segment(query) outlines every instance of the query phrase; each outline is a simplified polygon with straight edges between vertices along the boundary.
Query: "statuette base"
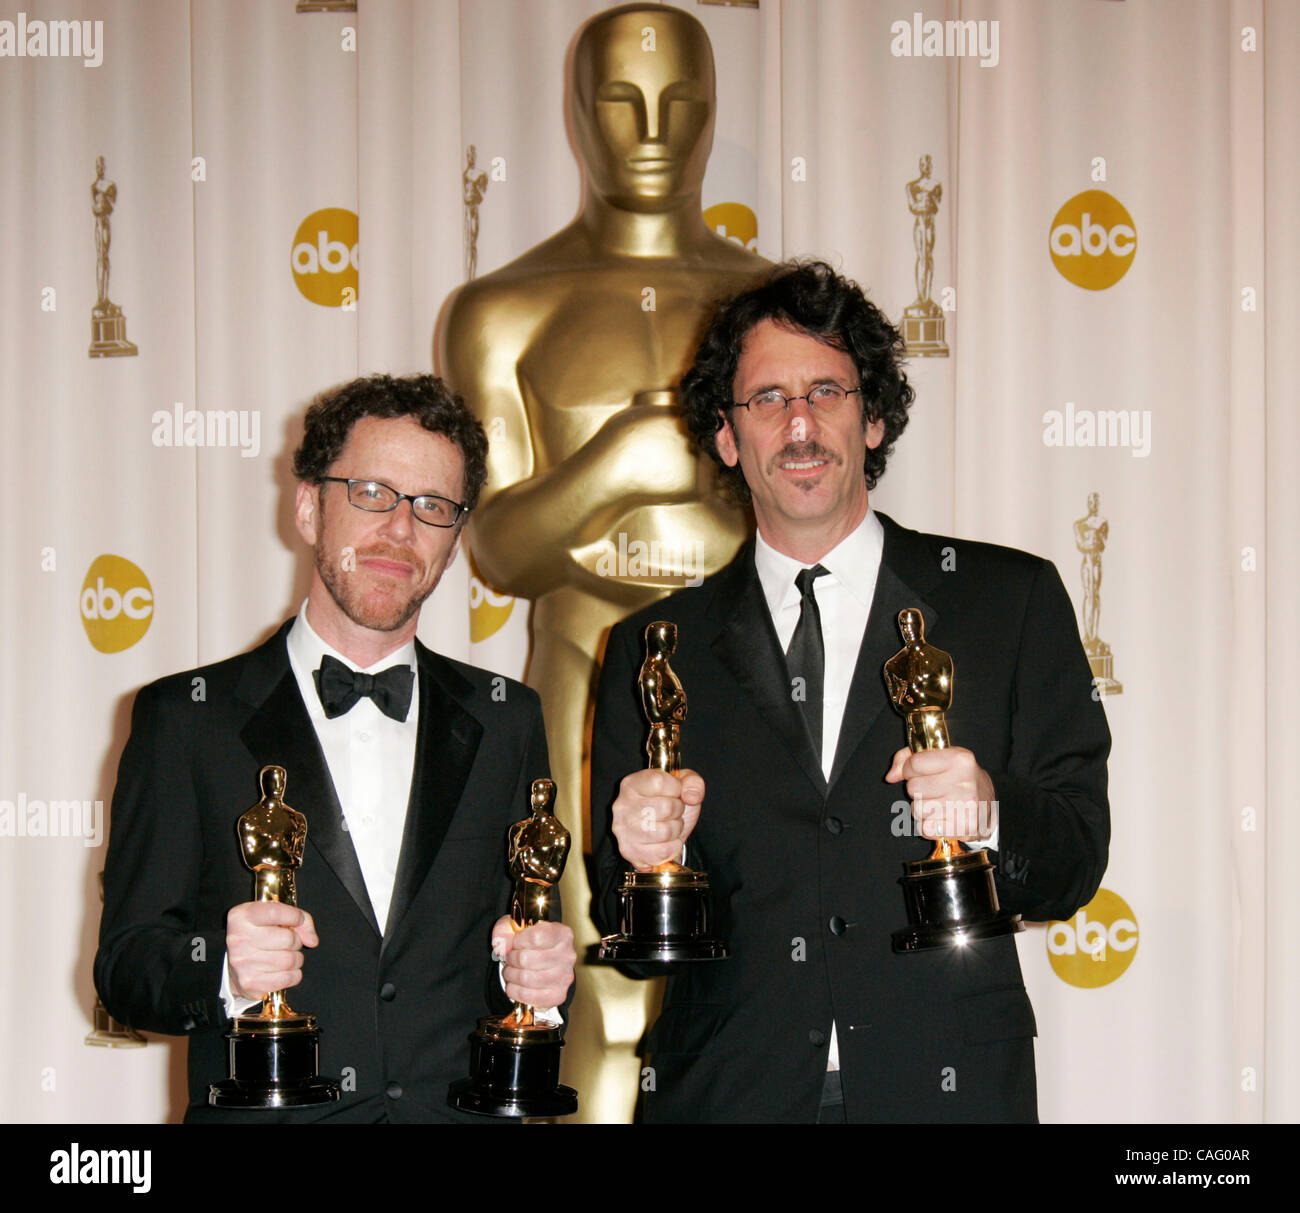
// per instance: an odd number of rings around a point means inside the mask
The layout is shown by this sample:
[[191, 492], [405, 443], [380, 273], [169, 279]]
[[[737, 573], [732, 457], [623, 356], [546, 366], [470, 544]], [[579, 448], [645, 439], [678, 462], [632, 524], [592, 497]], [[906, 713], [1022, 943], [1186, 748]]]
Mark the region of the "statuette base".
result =
[[210, 1085], [208, 1103], [212, 1107], [266, 1109], [317, 1105], [336, 1101], [341, 1097], [338, 1081], [318, 1077], [320, 1031], [312, 1015], [291, 1015], [280, 1019], [258, 1016], [235, 1017], [233, 1029], [227, 1033], [230, 1078]]
[[683, 868], [679, 872], [628, 872], [619, 891], [620, 932], [603, 938], [598, 951], [598, 960], [616, 962], [667, 962], [726, 959], [728, 954], [726, 943], [712, 936], [707, 873]]
[[959, 852], [947, 858], [931, 858], [906, 862], [899, 882], [903, 889], [909, 926], [892, 934], [893, 951], [900, 953], [955, 947], [979, 940], [1013, 934], [1024, 929], [1020, 915], [1003, 912], [1000, 908], [993, 877], [995, 867], [984, 850]]
[[911, 356], [928, 357], [945, 357], [949, 355], [949, 348], [945, 340], [945, 318], [941, 312], [937, 315], [915, 315], [905, 314], [903, 318], [903, 334], [907, 354]]
[[544, 1025], [517, 1027], [506, 1024], [503, 1017], [480, 1018], [476, 1032], [470, 1037], [470, 1077], [453, 1083], [448, 1089], [447, 1103], [458, 1110], [480, 1115], [515, 1118], [548, 1118], [573, 1114], [579, 1105], [575, 1089], [559, 1084], [560, 1052], [563, 1046], [562, 1028]]
[[98, 314], [98, 308], [92, 315], [92, 338], [88, 353], [90, 357], [134, 356], [138, 354], [138, 347], [126, 339], [126, 318], [116, 306], [110, 304], [111, 311], [107, 311], [102, 315]]

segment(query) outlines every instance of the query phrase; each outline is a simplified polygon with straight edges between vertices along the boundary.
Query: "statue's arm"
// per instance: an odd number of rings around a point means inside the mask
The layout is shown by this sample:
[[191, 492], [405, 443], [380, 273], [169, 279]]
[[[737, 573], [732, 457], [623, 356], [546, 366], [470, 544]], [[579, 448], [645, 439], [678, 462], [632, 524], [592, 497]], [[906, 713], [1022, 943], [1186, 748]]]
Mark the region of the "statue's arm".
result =
[[470, 522], [474, 556], [487, 580], [499, 590], [534, 599], [573, 581], [575, 572], [596, 579], [576, 558], [577, 550], [610, 534], [624, 514], [638, 506], [690, 499], [697, 489], [695, 460], [682, 458], [682, 426], [674, 410], [656, 406], [628, 407], [614, 414], [579, 448], [548, 467], [538, 455], [539, 448], [519, 380], [519, 360], [527, 341], [516, 332], [505, 334], [500, 311], [509, 305], [462, 294], [452, 301], [440, 333], [438, 364], [442, 373], [483, 423], [489, 439], [488, 483]]

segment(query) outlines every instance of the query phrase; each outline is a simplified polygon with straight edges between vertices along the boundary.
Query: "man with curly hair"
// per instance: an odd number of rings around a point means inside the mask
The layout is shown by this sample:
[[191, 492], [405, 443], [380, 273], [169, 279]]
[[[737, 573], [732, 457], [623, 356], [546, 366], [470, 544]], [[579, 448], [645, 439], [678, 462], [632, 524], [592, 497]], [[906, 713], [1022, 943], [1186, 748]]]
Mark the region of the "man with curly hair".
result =
[[[907, 923], [898, 881], [904, 862], [926, 855], [924, 838], [950, 837], [990, 851], [1003, 909], [1035, 919], [1066, 918], [1092, 897], [1104, 872], [1109, 835], [1106, 772], [1109, 736], [1067, 595], [1052, 564], [1022, 552], [906, 530], [868, 504], [912, 403], [898, 332], [856, 286], [822, 263], [791, 264], [720, 306], [681, 388], [689, 427], [753, 508], [758, 535], [724, 571], [623, 621], [610, 635], [596, 706], [591, 777], [598, 923], [617, 930], [617, 889], [624, 872], [674, 860], [709, 872], [718, 934], [729, 942], [729, 959], [674, 967], [659, 1019], [647, 1036], [641, 1114], [645, 1121], [910, 1122], [1036, 1120], [1032, 1012], [1010, 936], [911, 954], [893, 954], [890, 935]], [[912, 754], [883, 682], [882, 667], [901, 646], [898, 616], [905, 607], [921, 610], [928, 641], [952, 655], [958, 688], [948, 717], [952, 746]], [[675, 622], [679, 644], [672, 663], [690, 703], [681, 743], [688, 768], [674, 774], [643, 769], [644, 728], [634, 692], [643, 631], [654, 619]]]
[[[138, 693], [114, 797], [95, 985], [114, 1018], [134, 1028], [190, 1036], [188, 1121], [420, 1121], [476, 1119], [446, 1107], [447, 1086], [468, 1072], [467, 1038], [478, 1016], [518, 1001], [546, 1009], [563, 1002], [573, 977], [572, 931], [560, 923], [538, 923], [514, 934], [508, 912], [513, 884], [505, 862], [507, 829], [529, 810], [531, 782], [549, 772], [538, 696], [523, 686], [440, 656], [415, 640], [419, 612], [457, 552], [465, 517], [474, 507], [486, 476], [487, 441], [479, 422], [436, 377], [375, 375], [327, 392], [310, 408], [296, 458], [296, 528], [315, 554], [309, 592], [300, 612], [256, 650], [217, 664], [159, 680]], [[320, 1073], [342, 1080], [337, 1103], [248, 1112], [209, 1108], [209, 1085], [226, 1078], [228, 1019], [254, 1009], [266, 993], [284, 989], [321, 1024]], [[307, 818], [306, 852], [296, 878], [298, 906], [249, 899], [252, 883], [237, 850], [236, 822], [257, 798], [259, 770], [274, 765], [288, 772], [284, 799]]]

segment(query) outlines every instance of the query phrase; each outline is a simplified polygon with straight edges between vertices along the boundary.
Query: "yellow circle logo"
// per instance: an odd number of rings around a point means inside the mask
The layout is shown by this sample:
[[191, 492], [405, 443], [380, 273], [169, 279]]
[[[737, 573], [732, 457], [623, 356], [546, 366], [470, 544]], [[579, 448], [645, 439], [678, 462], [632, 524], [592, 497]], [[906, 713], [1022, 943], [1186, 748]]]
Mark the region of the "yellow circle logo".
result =
[[1060, 273], [1077, 286], [1091, 290], [1102, 290], [1114, 285], [1127, 271], [1134, 259], [1137, 243], [1135, 227], [1131, 216], [1119, 201], [1104, 191], [1090, 190], [1074, 196], [1062, 206], [1053, 221], [1049, 242], [1053, 262]]
[[326, 208], [312, 213], [303, 220], [295, 236], [291, 254], [291, 266], [298, 289], [309, 301], [322, 306], [337, 307], [356, 303], [358, 288], [358, 216], [344, 208]]
[[1117, 894], [1103, 888], [1098, 890], [1091, 902], [1067, 921], [1054, 921], [1048, 924], [1046, 934], [1048, 956], [1052, 968], [1063, 981], [1080, 988], [1095, 988], [1112, 982], [1124, 973], [1135, 957], [1139, 939], [1135, 916], [1129, 905]]
[[735, 241], [748, 251], [757, 253], [757, 221], [754, 212], [744, 204], [732, 202], [723, 202], [703, 210], [703, 218], [710, 230], [723, 237]]
[[469, 558], [470, 638], [475, 643], [485, 640], [501, 629], [510, 616], [515, 602], [515, 598], [495, 592], [483, 581], [471, 554]]
[[95, 650], [106, 653], [120, 652], [139, 641], [149, 629], [154, 609], [152, 589], [147, 577], [139, 567], [118, 555], [102, 554], [94, 560], [85, 576], [80, 599], [80, 613], [88, 637]]

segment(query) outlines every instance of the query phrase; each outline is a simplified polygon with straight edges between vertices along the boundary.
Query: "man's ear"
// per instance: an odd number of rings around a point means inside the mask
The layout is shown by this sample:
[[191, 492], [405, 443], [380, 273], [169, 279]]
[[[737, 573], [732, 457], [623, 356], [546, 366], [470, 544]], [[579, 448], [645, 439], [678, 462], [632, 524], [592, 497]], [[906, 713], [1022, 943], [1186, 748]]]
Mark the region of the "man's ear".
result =
[[715, 436], [715, 446], [724, 465], [730, 468], [736, 466], [739, 461], [738, 444], [731, 422], [723, 411], [719, 410], [721, 425]]
[[314, 547], [317, 541], [317, 517], [320, 504], [318, 486], [303, 481], [298, 484], [295, 499], [295, 522], [297, 530], [307, 544]]
[[879, 447], [885, 435], [885, 421], [881, 418], [877, 418], [868, 422], [865, 429], [865, 444], [868, 449], [875, 449]]

